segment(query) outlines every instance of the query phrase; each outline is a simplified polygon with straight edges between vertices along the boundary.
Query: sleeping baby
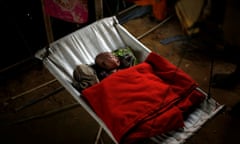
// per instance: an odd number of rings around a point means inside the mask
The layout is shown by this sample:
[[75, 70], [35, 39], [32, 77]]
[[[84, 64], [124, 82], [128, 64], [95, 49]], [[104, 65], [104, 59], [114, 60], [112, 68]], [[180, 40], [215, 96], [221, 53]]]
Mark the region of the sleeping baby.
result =
[[95, 66], [94, 66], [99, 79], [101, 80], [103, 79], [114, 72], [119, 71], [117, 70], [122, 69], [130, 67], [136, 64], [136, 59], [132, 52], [131, 52], [129, 48], [124, 48], [120, 49], [119, 49], [113, 52], [103, 52], [98, 54], [95, 59]]
[[136, 59], [135, 57], [129, 48], [123, 48], [117, 50], [113, 52], [103, 52], [98, 54], [95, 58], [95, 64], [93, 65], [89, 65], [83, 64], [77, 65], [73, 72], [73, 86], [80, 91], [93, 85], [97, 83], [106, 77], [115, 72], [121, 69], [127, 68], [136, 64]]

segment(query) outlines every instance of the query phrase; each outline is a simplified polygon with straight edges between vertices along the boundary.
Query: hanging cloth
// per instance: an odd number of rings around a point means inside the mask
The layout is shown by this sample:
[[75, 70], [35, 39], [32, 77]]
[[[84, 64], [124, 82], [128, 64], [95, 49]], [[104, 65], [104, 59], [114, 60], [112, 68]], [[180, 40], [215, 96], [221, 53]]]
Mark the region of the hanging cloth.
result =
[[47, 14], [53, 17], [66, 21], [74, 23], [80, 23], [78, 24], [85, 23], [88, 21], [88, 1], [86, 0], [43, 0], [44, 9], [46, 13]]

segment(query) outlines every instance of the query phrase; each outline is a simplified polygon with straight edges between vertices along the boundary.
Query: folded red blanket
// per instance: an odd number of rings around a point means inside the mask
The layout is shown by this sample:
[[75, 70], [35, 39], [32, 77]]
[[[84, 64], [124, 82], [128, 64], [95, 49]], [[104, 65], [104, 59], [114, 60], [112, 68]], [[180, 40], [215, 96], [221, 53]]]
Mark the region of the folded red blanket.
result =
[[184, 126], [184, 116], [190, 109], [204, 100], [205, 96], [196, 90], [194, 89], [198, 86], [192, 78], [183, 71], [156, 53], [150, 53], [145, 61], [135, 66], [125, 69], [119, 71], [110, 75], [99, 83], [81, 92], [96, 113], [106, 124], [118, 142], [131, 143], [142, 138], [146, 138], [173, 130]]

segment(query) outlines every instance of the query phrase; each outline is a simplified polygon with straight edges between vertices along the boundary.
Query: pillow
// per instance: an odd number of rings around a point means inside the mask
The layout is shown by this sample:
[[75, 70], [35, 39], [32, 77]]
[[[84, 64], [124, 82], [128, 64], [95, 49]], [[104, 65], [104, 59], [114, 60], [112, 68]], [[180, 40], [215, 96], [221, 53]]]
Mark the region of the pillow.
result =
[[81, 65], [77, 65], [73, 72], [73, 85], [77, 90], [82, 91], [82, 90], [87, 88], [99, 82], [99, 80], [94, 69], [90, 66], [85, 64], [79, 64]]

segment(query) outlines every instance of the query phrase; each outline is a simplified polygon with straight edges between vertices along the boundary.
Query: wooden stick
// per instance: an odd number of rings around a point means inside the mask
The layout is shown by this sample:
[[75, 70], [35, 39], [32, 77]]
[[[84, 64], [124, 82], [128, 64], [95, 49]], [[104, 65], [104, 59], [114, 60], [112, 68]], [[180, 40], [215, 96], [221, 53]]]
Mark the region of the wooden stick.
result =
[[134, 5], [130, 7], [119, 12], [118, 15], [120, 15], [125, 13], [137, 7], [137, 5]]
[[139, 40], [147, 35], [158, 28], [159, 27], [163, 25], [164, 24], [174, 16], [172, 15], [168, 17], [152, 28], [143, 34], [137, 37], [138, 41]]
[[15, 96], [10, 97], [9, 99], [4, 102], [3, 101], [3, 105], [4, 107], [8, 105], [10, 101], [12, 101], [23, 96], [36, 90], [43, 87], [56, 81], [56, 79], [52, 80], [43, 84], [31, 89], [19, 94]]
[[32, 60], [34, 58], [30, 57], [28, 58], [27, 58], [21, 61], [7, 67], [0, 70], [0, 73], [4, 72], [10, 69], [12, 69], [12, 68], [25, 63], [28, 61]]
[[72, 104], [66, 105], [60, 108], [53, 110], [49, 111], [39, 114], [35, 115], [25, 118], [18, 120], [9, 124], [9, 125], [7, 126], [21, 123], [31, 120], [41, 118], [55, 114], [59, 112], [60, 112], [70, 109], [80, 106], [80, 104], [78, 103], [74, 103]]
[[59, 92], [65, 88], [61, 86], [62, 87], [59, 87], [55, 89], [49, 93], [40, 97], [39, 97], [35, 99], [33, 99], [26, 103], [16, 108], [15, 107], [15, 112], [17, 112], [21, 110], [34, 104], [41, 101], [42, 100], [43, 100]]

